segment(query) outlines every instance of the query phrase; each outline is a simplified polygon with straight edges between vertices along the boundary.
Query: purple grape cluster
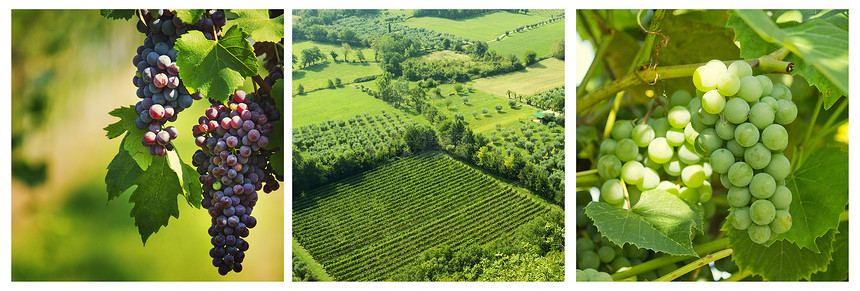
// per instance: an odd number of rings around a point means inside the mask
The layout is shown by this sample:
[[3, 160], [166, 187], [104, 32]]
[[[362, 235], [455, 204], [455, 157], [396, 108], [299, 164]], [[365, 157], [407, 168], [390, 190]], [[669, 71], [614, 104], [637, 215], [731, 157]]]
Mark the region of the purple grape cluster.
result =
[[280, 187], [272, 174], [271, 166], [268, 162], [271, 152], [263, 148], [268, 144], [268, 136], [274, 129], [270, 119], [261, 106], [253, 101], [253, 97], [240, 90], [235, 92], [226, 104], [211, 100], [212, 104], [199, 119], [199, 124], [192, 127], [196, 144], [201, 148], [193, 154], [192, 163], [197, 168], [203, 188], [202, 206], [206, 208], [213, 220], [209, 230], [213, 247], [210, 251], [210, 255], [213, 259], [213, 264], [221, 275], [225, 275], [231, 271], [240, 272], [245, 254], [249, 246], [245, 239], [257, 222], [251, 214], [258, 198], [258, 191], [263, 190], [267, 193]]

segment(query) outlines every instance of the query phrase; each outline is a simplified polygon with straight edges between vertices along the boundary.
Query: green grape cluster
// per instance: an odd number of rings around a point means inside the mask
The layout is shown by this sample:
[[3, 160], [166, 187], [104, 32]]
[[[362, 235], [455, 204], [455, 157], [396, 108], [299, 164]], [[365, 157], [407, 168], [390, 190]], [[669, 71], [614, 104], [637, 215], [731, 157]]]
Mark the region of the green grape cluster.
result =
[[784, 84], [773, 84], [771, 79], [763, 75], [754, 76], [750, 65], [743, 61], [734, 61], [727, 68], [723, 62], [713, 60], [696, 69], [693, 79], [694, 86], [702, 93], [700, 113], [703, 121], [694, 145], [696, 150], [707, 158], [714, 172], [720, 174], [720, 181], [728, 190], [727, 199], [732, 209], [730, 216], [733, 227], [740, 230], [747, 230], [750, 239], [759, 245], [790, 229], [792, 223], [789, 207], [792, 200], [792, 193], [785, 185], [785, 179], [790, 173], [790, 162], [783, 153], [788, 143], [788, 133], [784, 126], [794, 121], [797, 115], [797, 107], [792, 101], [792, 94]]
[[600, 145], [597, 167], [598, 173], [605, 181], [601, 188], [601, 200], [619, 208], [623, 207], [625, 198], [625, 185], [632, 207], [644, 190], [661, 189], [673, 194], [693, 204], [706, 202], [711, 199], [713, 192], [710, 181], [712, 170], [711, 165], [695, 147], [695, 143], [705, 123], [712, 122], [705, 119], [699, 111], [701, 102], [699, 97], [693, 98], [691, 94], [684, 90], [678, 90], [669, 98], [659, 97], [668, 110], [654, 110], [648, 120], [637, 124], [629, 120], [620, 120], [615, 123], [611, 131], [611, 137], [607, 137]]
[[584, 270], [576, 269], [576, 282], [594, 282], [607, 281], [611, 282], [613, 280], [610, 274], [604, 272], [600, 272], [594, 269], [586, 269]]

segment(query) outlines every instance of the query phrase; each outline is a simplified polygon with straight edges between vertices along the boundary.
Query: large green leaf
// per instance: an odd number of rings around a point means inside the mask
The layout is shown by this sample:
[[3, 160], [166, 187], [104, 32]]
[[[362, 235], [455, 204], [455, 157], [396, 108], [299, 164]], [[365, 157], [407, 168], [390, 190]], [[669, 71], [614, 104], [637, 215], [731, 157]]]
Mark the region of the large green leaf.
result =
[[129, 9], [100, 9], [100, 15], [106, 18], [116, 20], [128, 20], [132, 18], [135, 14], [135, 10]]
[[269, 14], [268, 10], [262, 9], [234, 9], [230, 11], [238, 14], [238, 17], [230, 21], [250, 34], [255, 41], [279, 42], [284, 37], [284, 16], [283, 14], [275, 18], [269, 18]]
[[177, 16], [184, 22], [190, 24], [196, 24], [200, 20], [202, 16], [205, 11], [204, 9], [176, 9], [175, 11]]
[[825, 270], [831, 259], [836, 230], [830, 230], [823, 236], [815, 240], [817, 247], [821, 252], [813, 251], [807, 248], [803, 248], [786, 241], [777, 241], [769, 246], [754, 243], [749, 238], [747, 231], [732, 228], [728, 232], [731, 246], [735, 252], [732, 259], [741, 270], [748, 270], [768, 281], [797, 281], [801, 279], [809, 279], [813, 273]]
[[123, 147], [138, 165], [141, 169], [146, 170], [152, 162], [153, 158], [149, 148], [142, 143], [143, 137], [145, 131], [136, 128], [133, 130], [129, 130], [124, 139], [123, 143]]
[[619, 245], [630, 243], [639, 247], [674, 255], [689, 255], [696, 256], [692, 246], [693, 229], [701, 229], [703, 222], [703, 218], [690, 208], [688, 204], [679, 198], [663, 190], [650, 190], [642, 193], [639, 201], [631, 211], [615, 208], [604, 202], [591, 202], [585, 209], [587, 215], [591, 217], [599, 231], [611, 241]]
[[182, 195], [183, 191], [177, 175], [168, 165], [167, 156], [158, 156], [153, 159], [152, 163], [148, 168], [137, 180], [137, 188], [132, 194], [129, 199], [129, 203], [135, 203], [131, 211], [131, 215], [134, 219], [144, 244], [150, 235], [158, 231], [161, 226], [167, 226], [170, 215], [178, 219], [179, 213], [177, 202], [177, 196]]
[[849, 251], [848, 252], [849, 244], [848, 221], [840, 224], [833, 247], [832, 260], [828, 266], [826, 272], [813, 273], [811, 280], [814, 281], [844, 281], [848, 279]]
[[180, 77], [191, 92], [199, 91], [206, 97], [221, 101], [225, 101], [244, 82], [244, 78], [257, 75], [257, 65], [255, 56], [250, 44], [247, 39], [249, 35], [235, 26], [227, 30], [224, 36], [214, 41], [207, 40], [200, 31], [192, 31], [183, 35], [181, 39], [177, 40], [175, 48], [179, 51], [177, 64], [180, 68]]
[[848, 202], [848, 153], [837, 148], [823, 147], [813, 152], [800, 168], [786, 180], [786, 185], [792, 192], [793, 198], [790, 208], [792, 219], [792, 226], [789, 231], [778, 236], [777, 240], [785, 239], [798, 245], [816, 252], [818, 251], [815, 240], [831, 230], [835, 230], [839, 224], [839, 216], [844, 210]]
[[[727, 26], [735, 30], [736, 39], [741, 45], [741, 56], [745, 58], [755, 58], [781, 47], [787, 47], [793, 54], [785, 59], [796, 64], [794, 74], [801, 75], [812, 85], [818, 88], [825, 96], [825, 108], [829, 108], [842, 96], [848, 94], [848, 31], [844, 29], [842, 13], [819, 13], [798, 11], [797, 13], [782, 11], [774, 16], [783, 27], [779, 26], [761, 10], [738, 10], [731, 14]], [[804, 17], [804, 14], [814, 14], [818, 17]]]
[[199, 209], [201, 207], [202, 191], [202, 187], [199, 181], [200, 174], [196, 170], [195, 168], [188, 164], [184, 163], [178, 151], [174, 149], [180, 165], [180, 170], [182, 174], [182, 186], [187, 203], [191, 206]]
[[135, 112], [134, 105], [129, 107], [120, 107], [113, 110], [109, 113], [109, 115], [120, 118], [120, 120], [105, 127], [104, 130], [107, 131], [106, 136], [110, 139], [116, 138], [124, 133], [124, 132], [138, 130], [135, 125], [135, 120], [139, 115]]
[[122, 143], [119, 148], [119, 151], [107, 167], [108, 169], [105, 179], [106, 186], [108, 194], [108, 201], [109, 201], [117, 197], [130, 187], [136, 184], [136, 179], [144, 172], [134, 161], [127, 151], [124, 149]]

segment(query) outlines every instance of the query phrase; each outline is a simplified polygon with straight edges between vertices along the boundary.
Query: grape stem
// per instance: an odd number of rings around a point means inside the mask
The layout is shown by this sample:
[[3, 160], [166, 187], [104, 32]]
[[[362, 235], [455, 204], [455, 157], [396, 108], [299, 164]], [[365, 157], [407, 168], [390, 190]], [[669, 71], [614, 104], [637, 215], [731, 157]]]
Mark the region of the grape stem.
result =
[[576, 90], [576, 96], [580, 96], [584, 93], [586, 86], [593, 76], [597, 70], [602, 64], [602, 59], [609, 50], [609, 46], [614, 38], [615, 32], [614, 30], [610, 30], [608, 34], [602, 39], [600, 44], [595, 55], [594, 60], [591, 64]]
[[743, 272], [733, 274], [732, 276], [727, 279], [721, 281], [728, 282], [736, 282], [748, 277], [752, 275], [752, 272], [748, 270], [744, 270]]
[[260, 86], [266, 93], [271, 94], [271, 90], [272, 90], [271, 86], [266, 82], [263, 79], [259, 74], [256, 75], [252, 77], [252, 78], [254, 82]]
[[581, 172], [576, 172], [576, 176], [577, 178], [588, 175], [592, 175], [598, 172], [597, 169], [589, 169], [591, 170], [579, 171]]
[[[655, 270], [663, 266], [685, 260], [696, 258], [696, 256], [665, 256], [656, 258], [616, 273], [611, 276], [615, 282], [652, 270]], [[694, 252], [698, 255], [702, 255], [726, 248], [729, 246], [729, 238], [722, 238], [699, 245], [693, 248]]]
[[696, 260], [657, 279], [654, 281], [660, 281], [667, 282], [672, 281], [683, 275], [692, 271], [700, 268], [707, 265], [711, 262], [721, 259], [733, 254], [734, 250], [732, 248], [728, 248], [706, 256]]

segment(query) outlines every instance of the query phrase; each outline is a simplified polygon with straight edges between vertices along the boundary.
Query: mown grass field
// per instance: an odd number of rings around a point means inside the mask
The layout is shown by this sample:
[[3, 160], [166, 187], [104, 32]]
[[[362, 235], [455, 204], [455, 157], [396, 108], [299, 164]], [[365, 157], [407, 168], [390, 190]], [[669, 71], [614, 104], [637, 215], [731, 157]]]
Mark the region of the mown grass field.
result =
[[475, 88], [505, 97], [508, 89], [521, 95], [524, 94], [528, 95], [564, 85], [565, 78], [564, 77], [564, 61], [558, 60], [551, 57], [530, 66], [524, 70], [486, 78], [477, 79], [473, 81]]
[[[404, 108], [396, 109], [381, 100], [372, 97], [349, 84], [335, 89], [324, 89], [292, 97], [292, 128], [298, 127], [330, 120], [347, 119], [356, 115], [366, 113], [377, 114], [384, 110], [393, 112], [397, 111], [427, 126], [429, 122], [412, 108]], [[370, 83], [365, 83], [374, 88]]]
[[[292, 94], [297, 94], [299, 83], [303, 86], [306, 92], [315, 89], [328, 87], [328, 80], [335, 81], [335, 78], [340, 78], [342, 83], [348, 83], [353, 82], [356, 78], [373, 75], [378, 75], [382, 73], [382, 69], [375, 63], [367, 62], [361, 63], [343, 62], [342, 50], [340, 46], [310, 41], [301, 41], [293, 44], [293, 54], [300, 58], [300, 53], [302, 49], [308, 48], [316, 46], [327, 56], [327, 61], [292, 71]], [[373, 61], [373, 54], [371, 49], [363, 49], [365, 55], [369, 61]], [[339, 54], [337, 62], [334, 62], [328, 52], [334, 49]], [[354, 52], [350, 54], [350, 60], [356, 60]]]
[[466, 19], [455, 20], [433, 17], [417, 17], [411, 18], [402, 24], [413, 27], [421, 27], [434, 30], [441, 33], [449, 33], [474, 40], [485, 41], [493, 40], [507, 31], [512, 31], [518, 27], [539, 22], [548, 18], [543, 16], [528, 14], [517, 14], [504, 11], [497, 11]]
[[[464, 114], [464, 120], [472, 129], [476, 133], [483, 133], [491, 131], [496, 128], [496, 123], [499, 123], [501, 127], [507, 127], [512, 126], [522, 120], [532, 120], [531, 115], [539, 110], [531, 106], [520, 103], [516, 109], [509, 108], [508, 99], [505, 95], [499, 96], [473, 88], [472, 93], [463, 89], [463, 95], [454, 94], [454, 96], [447, 96], [451, 93], [454, 93], [454, 85], [446, 84], [438, 86], [441, 90], [442, 98], [436, 97], [432, 89], [428, 96], [431, 96], [434, 103], [438, 107], [440, 111], [448, 115], [449, 117], [458, 112]], [[497, 112], [494, 107], [498, 104], [502, 105], [502, 112]], [[482, 108], [487, 108], [488, 112], [485, 116], [482, 112]], [[462, 100], [464, 96], [470, 100], [464, 104]], [[450, 105], [447, 105], [446, 101], [451, 101]], [[477, 111], [477, 116], [471, 115]], [[466, 88], [469, 86], [462, 86]]]
[[494, 50], [501, 55], [505, 56], [512, 53], [521, 59], [526, 50], [532, 50], [536, 52], [538, 56], [544, 56], [548, 55], [554, 42], [565, 37], [564, 30], [565, 21], [562, 20], [533, 29], [518, 33], [513, 33], [499, 41], [488, 42], [489, 50]]
[[419, 257], [421, 253], [436, 246], [447, 245], [451, 247], [483, 244], [500, 239], [508, 239], [521, 226], [535, 217], [554, 209], [546, 204], [535, 201], [529, 194], [518, 192], [503, 183], [442, 153], [430, 153], [403, 159], [355, 176], [317, 188], [304, 198], [295, 199], [293, 205], [293, 233], [297, 241], [314, 256], [337, 281], [380, 281], [385, 280]]

